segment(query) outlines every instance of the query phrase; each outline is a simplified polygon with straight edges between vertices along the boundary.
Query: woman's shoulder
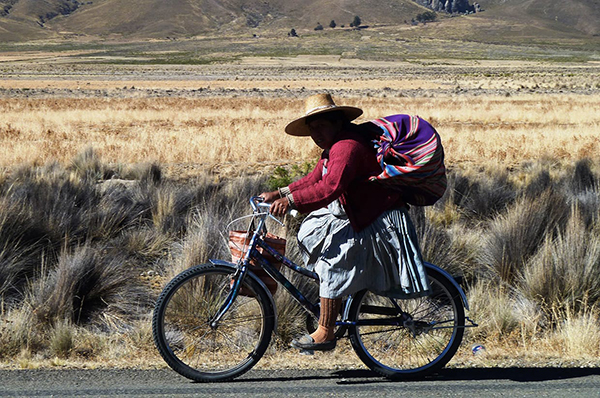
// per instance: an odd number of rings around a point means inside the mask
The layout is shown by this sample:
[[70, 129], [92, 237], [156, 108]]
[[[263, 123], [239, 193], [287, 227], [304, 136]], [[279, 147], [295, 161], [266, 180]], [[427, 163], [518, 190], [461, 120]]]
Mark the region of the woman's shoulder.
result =
[[332, 147], [330, 151], [339, 152], [339, 151], [348, 152], [373, 152], [373, 147], [368, 139], [363, 135], [357, 132], [351, 131], [347, 132], [343, 132], [340, 138]]

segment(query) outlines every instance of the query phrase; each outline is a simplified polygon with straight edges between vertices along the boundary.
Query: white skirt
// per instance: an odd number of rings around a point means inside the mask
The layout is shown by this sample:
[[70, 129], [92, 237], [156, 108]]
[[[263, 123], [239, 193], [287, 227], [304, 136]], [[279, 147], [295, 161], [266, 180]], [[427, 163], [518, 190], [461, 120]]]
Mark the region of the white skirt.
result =
[[368, 227], [359, 232], [355, 232], [342, 208], [336, 201], [327, 208], [320, 209], [310, 213], [301, 225], [298, 235], [300, 249], [307, 267], [317, 273], [320, 278], [320, 297], [337, 298], [349, 295], [364, 289], [368, 289], [379, 294], [387, 294], [395, 297], [404, 298], [428, 295], [429, 285], [414, 227], [405, 208], [393, 209], [385, 212]]

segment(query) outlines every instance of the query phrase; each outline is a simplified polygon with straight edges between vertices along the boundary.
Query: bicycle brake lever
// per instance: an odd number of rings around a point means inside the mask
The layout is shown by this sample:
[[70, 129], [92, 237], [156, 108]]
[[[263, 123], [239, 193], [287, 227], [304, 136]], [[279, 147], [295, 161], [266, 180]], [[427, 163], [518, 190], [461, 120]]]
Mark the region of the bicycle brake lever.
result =
[[[300, 214], [296, 209], [292, 209], [288, 211], [287, 214], [294, 218], [298, 217]], [[270, 217], [276, 221], [281, 225], [284, 226], [284, 223], [275, 217], [270, 213], [269, 212], [269, 217]]]

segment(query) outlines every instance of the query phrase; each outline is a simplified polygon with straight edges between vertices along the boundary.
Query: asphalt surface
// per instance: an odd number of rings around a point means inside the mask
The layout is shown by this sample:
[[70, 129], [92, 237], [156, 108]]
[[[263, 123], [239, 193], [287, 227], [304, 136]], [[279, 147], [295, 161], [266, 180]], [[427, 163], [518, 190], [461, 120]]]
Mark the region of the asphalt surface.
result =
[[446, 369], [424, 380], [392, 382], [377, 376], [368, 371], [332, 370], [280, 370], [274, 371], [254, 370], [234, 381], [208, 384], [191, 382], [170, 370], [0, 370], [0, 397], [121, 397], [196, 397], [200, 396], [271, 397], [285, 396], [302, 397], [385, 397], [389, 396], [408, 397], [559, 397], [600, 397], [600, 368], [530, 368], [478, 369]]

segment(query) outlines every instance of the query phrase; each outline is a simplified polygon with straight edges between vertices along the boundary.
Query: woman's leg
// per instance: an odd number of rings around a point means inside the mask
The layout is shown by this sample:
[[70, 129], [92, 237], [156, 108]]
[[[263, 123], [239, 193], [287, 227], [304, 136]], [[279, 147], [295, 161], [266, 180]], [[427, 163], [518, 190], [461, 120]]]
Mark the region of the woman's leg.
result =
[[333, 299], [321, 297], [320, 300], [320, 315], [317, 330], [310, 335], [313, 339], [315, 343], [320, 343], [334, 340], [335, 336], [335, 325], [337, 318], [341, 306], [342, 298]]

